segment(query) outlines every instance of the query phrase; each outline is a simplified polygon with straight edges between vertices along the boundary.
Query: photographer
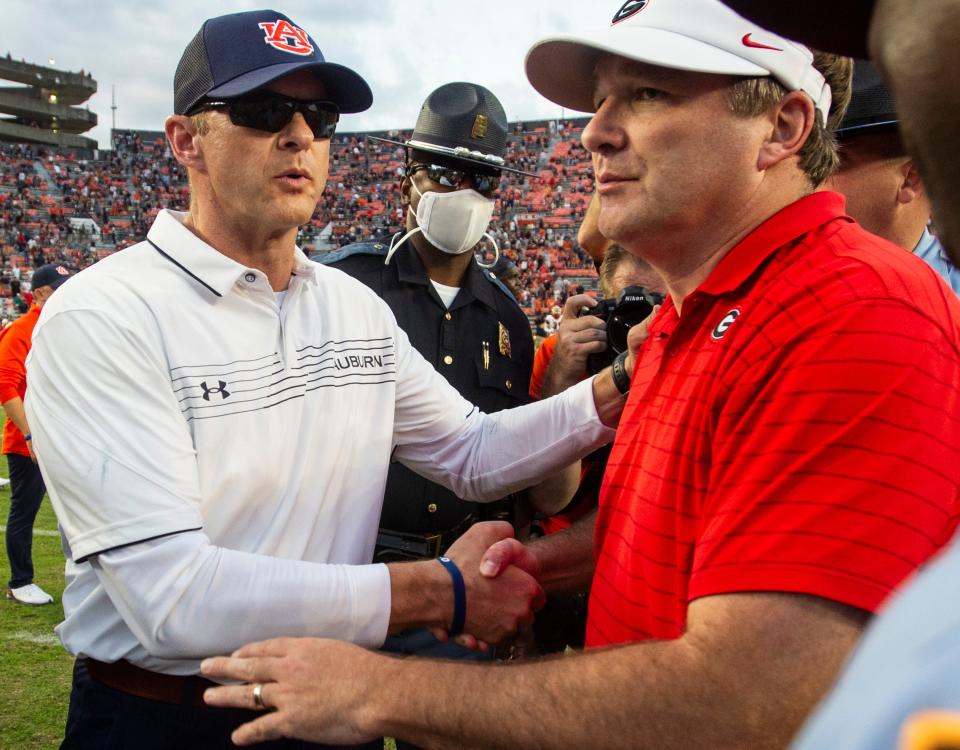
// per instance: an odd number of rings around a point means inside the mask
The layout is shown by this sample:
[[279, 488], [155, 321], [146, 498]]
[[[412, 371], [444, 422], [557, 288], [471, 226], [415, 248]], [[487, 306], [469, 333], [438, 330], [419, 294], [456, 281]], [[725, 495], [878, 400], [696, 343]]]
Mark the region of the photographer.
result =
[[[536, 400], [560, 393], [589, 375], [588, 360], [599, 355], [610, 361], [615, 353], [608, 347], [607, 332], [608, 315], [584, 314], [588, 309], [593, 310], [602, 304], [586, 293], [570, 296], [566, 302], [558, 331], [547, 338], [536, 351], [530, 383], [530, 396]], [[599, 271], [599, 283], [602, 300], [609, 303], [617, 299], [628, 287], [639, 287], [661, 301], [666, 288], [658, 273], [643, 260], [628, 253], [619, 244], [611, 244], [606, 250]], [[544, 529], [549, 533], [569, 525], [569, 519], [553, 515], [570, 504], [581, 482], [581, 467], [580, 462], [528, 491], [534, 507], [553, 510], [553, 514], [544, 520]]]
[[[563, 391], [609, 363], [616, 354], [609, 338], [609, 320], [623, 318], [618, 333], [625, 339], [627, 325], [645, 325], [660, 307], [649, 303], [662, 301], [665, 285], [654, 269], [643, 260], [626, 252], [620, 245], [613, 243], [606, 248], [599, 270], [600, 302], [587, 294], [572, 295], [566, 302], [558, 331], [543, 342], [535, 355], [529, 395], [535, 399], [545, 398]], [[551, 508], [554, 512], [539, 519], [535, 527], [547, 534], [560, 531], [595, 510], [601, 482], [609, 453], [609, 446], [605, 446], [527, 491], [532, 504], [538, 508]], [[586, 593], [551, 596], [533, 624], [535, 647], [541, 654], [561, 651], [568, 646], [582, 647], [586, 617]], [[618, 304], [622, 296], [637, 291], [645, 292], [650, 302]]]

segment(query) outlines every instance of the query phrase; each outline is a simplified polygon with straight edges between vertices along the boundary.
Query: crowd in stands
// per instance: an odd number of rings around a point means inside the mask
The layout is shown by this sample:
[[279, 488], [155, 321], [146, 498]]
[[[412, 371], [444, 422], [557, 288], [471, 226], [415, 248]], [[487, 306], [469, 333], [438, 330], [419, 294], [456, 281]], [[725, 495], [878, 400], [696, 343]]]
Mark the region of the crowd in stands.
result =
[[[31, 269], [58, 259], [79, 270], [143, 238], [157, 212], [165, 208], [184, 210], [190, 200], [184, 169], [172, 158], [161, 131], [114, 131], [112, 148], [91, 155], [21, 144], [0, 146], [0, 316], [12, 319], [30, 304], [23, 295]], [[593, 189], [591, 163], [579, 140], [583, 122], [558, 123], [552, 121], [527, 127], [517, 122], [509, 144], [508, 165], [535, 174], [536, 178], [505, 172], [500, 185], [498, 208], [489, 229], [502, 255], [515, 262], [521, 274], [520, 306], [538, 321], [575, 288], [596, 278], [591, 258], [576, 243], [576, 232]], [[398, 192], [404, 166], [404, 148], [365, 137], [371, 135], [403, 142], [410, 132], [391, 131], [372, 134], [337, 133], [332, 141], [328, 184], [311, 224], [303, 228], [299, 242], [306, 252], [329, 250], [364, 238], [389, 236], [400, 230], [405, 219]], [[488, 261], [493, 260], [493, 247], [483, 247]]]

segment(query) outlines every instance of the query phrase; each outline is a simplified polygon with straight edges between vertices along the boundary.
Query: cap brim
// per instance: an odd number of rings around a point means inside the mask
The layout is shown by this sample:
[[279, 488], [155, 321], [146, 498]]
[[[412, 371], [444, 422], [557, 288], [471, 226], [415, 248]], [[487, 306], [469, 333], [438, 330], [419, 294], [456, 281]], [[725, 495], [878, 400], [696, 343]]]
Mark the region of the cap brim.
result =
[[401, 142], [376, 136], [366, 135], [367, 139], [424, 152], [434, 153], [443, 157], [447, 160], [458, 162], [466, 162], [490, 169], [500, 170], [535, 178], [539, 177], [539, 175], [504, 165], [492, 164], [491, 162], [460, 156], [454, 156], [445, 151], [438, 148], [434, 149], [427, 144], [420, 142], [413, 146], [408, 142]]
[[836, 135], [841, 136], [871, 131], [890, 130], [898, 129], [899, 123], [897, 119], [880, 118], [872, 121], [860, 122], [841, 126], [834, 131]]
[[867, 37], [874, 4], [872, 0], [809, 0], [803, 3], [788, 4], [763, 0], [722, 0], [725, 4], [744, 17], [777, 34], [823, 51], [859, 58], [868, 58]]
[[541, 40], [528, 51], [525, 64], [527, 77], [535, 89], [548, 99], [564, 107], [584, 112], [594, 112], [594, 69], [599, 58], [606, 53], [649, 64], [673, 69], [720, 74], [747, 76], [770, 75], [767, 69], [711, 45], [671, 31], [646, 27], [621, 27], [608, 29], [585, 35], [564, 35]]
[[333, 63], [295, 62], [268, 66], [237, 77], [209, 91], [205, 96], [227, 98], [242, 95], [253, 91], [289, 74], [303, 70], [314, 73], [327, 87], [327, 99], [337, 104], [341, 113], [349, 114], [365, 111], [372, 105], [373, 97], [368, 84], [358, 73], [344, 66]]

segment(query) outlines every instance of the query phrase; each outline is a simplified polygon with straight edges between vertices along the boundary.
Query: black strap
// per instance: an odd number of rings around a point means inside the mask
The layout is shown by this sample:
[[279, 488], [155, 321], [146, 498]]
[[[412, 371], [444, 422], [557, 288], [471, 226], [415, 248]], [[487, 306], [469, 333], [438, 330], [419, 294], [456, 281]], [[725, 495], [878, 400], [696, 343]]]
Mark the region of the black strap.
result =
[[630, 377], [626, 371], [625, 362], [629, 352], [625, 350], [618, 355], [614, 360], [612, 364], [612, 373], [614, 385], [621, 394], [625, 394], [629, 391], [631, 383]]

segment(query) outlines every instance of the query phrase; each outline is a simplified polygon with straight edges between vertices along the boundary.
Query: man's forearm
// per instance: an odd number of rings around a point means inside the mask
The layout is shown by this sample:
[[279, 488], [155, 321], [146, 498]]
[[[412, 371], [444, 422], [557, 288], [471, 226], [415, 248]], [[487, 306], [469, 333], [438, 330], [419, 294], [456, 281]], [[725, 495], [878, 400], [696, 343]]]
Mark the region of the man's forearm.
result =
[[[598, 397], [595, 389], [588, 380], [553, 398], [490, 414], [472, 413], [461, 426], [450, 421], [453, 432], [438, 432], [434, 438], [398, 445], [395, 458], [422, 475], [449, 488], [461, 498], [476, 501], [489, 501], [528, 487], [550, 473], [573, 462], [611, 440], [614, 434], [601, 418], [609, 409], [605, 395]], [[602, 403], [607, 411], [601, 413], [597, 403]], [[601, 395], [607, 391], [601, 386]]]
[[538, 579], [548, 594], [588, 591], [594, 568], [594, 535], [597, 512], [594, 511], [566, 529], [537, 539], [529, 543], [528, 548], [538, 562]]
[[14, 397], [2, 403], [2, 408], [13, 423], [24, 435], [29, 434], [30, 430], [24, 409], [22, 398]]
[[[702, 747], [763, 749], [783, 746], [790, 733], [775, 739], [757, 728], [753, 709], [737, 700], [731, 677], [715, 674], [703, 656], [682, 641], [644, 643], [534, 661], [491, 666], [418, 660], [396, 660], [382, 668], [382, 684], [419, 686], [411, 690], [384, 690], [370, 714], [371, 730], [428, 748], [630, 748], [685, 749]], [[442, 712], [437, 710], [436, 695], [448, 696]]]
[[593, 378], [593, 393], [598, 416], [603, 424], [616, 429], [627, 398], [626, 394], [621, 394], [614, 383], [612, 371], [609, 367]]
[[538, 484], [531, 487], [527, 490], [529, 500], [535, 509], [547, 515], [554, 515], [564, 509], [571, 501], [579, 485], [581, 473], [581, 462], [579, 461], [553, 473]]
[[[325, 564], [271, 557], [214, 546], [201, 531], [189, 531], [112, 550], [90, 559], [100, 581], [130, 629], [150, 655], [173, 659], [190, 659], [236, 648], [248, 641], [291, 634], [341, 638], [369, 646], [380, 646], [387, 632], [390, 583], [385, 565], [356, 566]], [[257, 611], [269, 616], [252, 614], [250, 602], [257, 601]]]
[[[682, 638], [612, 647], [544, 660], [489, 666], [413, 660], [379, 666], [392, 674], [389, 684], [430, 685], [429, 690], [385, 691], [367, 716], [377, 731], [428, 747], [567, 748], [576, 747], [684, 749], [701, 747], [762, 750], [783, 748], [832, 682], [859, 635], [865, 614], [820, 600], [771, 594], [734, 595], [739, 604], [725, 611], [708, 600], [699, 600], [711, 613], [697, 620]], [[435, 695], [463, 697], [447, 702], [443, 711], [436, 711]]]
[[391, 609], [389, 632], [395, 633], [414, 626], [450, 628], [454, 605], [453, 589], [450, 576], [435, 560], [414, 562], [389, 564], [391, 587]]
[[[678, 640], [644, 642], [589, 651], [578, 655], [497, 665], [414, 659], [398, 660], [341, 642], [286, 638], [244, 647], [231, 658], [212, 659], [203, 668], [209, 676], [267, 683], [263, 691], [264, 704], [277, 710], [237, 730], [234, 739], [243, 744], [284, 735], [319, 742], [355, 742], [386, 734], [427, 747], [569, 748], [576, 747], [685, 749], [700, 747], [761, 750], [783, 747], [834, 679], [858, 637], [867, 613], [815, 597], [769, 593], [744, 593], [700, 598], [690, 604], [685, 634]], [[208, 690], [207, 700], [214, 705], [250, 707], [249, 684]], [[403, 690], [384, 690], [383, 685], [403, 685]]]
[[[562, 392], [587, 376], [585, 368], [579, 367], [580, 363], [575, 361], [566, 367], [562, 357], [554, 356], [547, 368], [541, 389], [541, 398], [547, 398]], [[576, 370], [572, 365], [577, 365]]]

